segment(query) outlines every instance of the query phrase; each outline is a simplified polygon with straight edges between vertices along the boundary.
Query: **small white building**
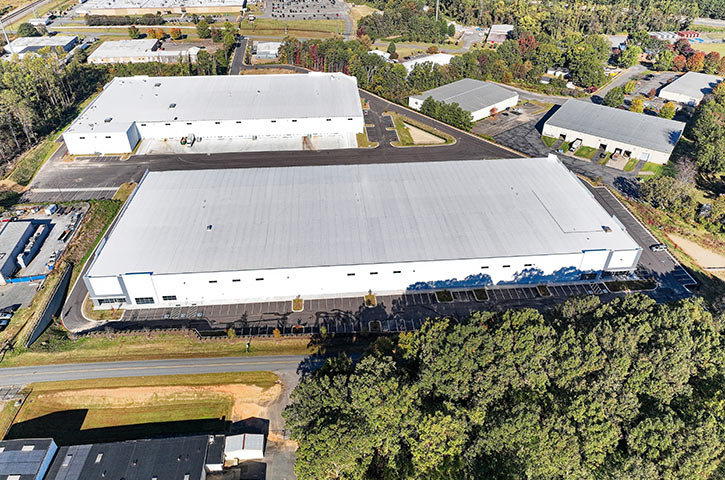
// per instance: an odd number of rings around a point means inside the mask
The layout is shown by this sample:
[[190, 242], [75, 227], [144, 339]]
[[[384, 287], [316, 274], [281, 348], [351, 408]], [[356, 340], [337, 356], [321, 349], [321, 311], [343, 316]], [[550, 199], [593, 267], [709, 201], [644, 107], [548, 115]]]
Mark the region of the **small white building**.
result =
[[577, 177], [553, 155], [546, 158], [231, 169], [148, 172], [133, 193], [106, 240], [100, 244], [83, 278], [95, 307], [148, 308], [243, 303], [248, 302], [365, 295], [369, 291], [380, 294], [519, 283], [560, 283], [595, 278], [602, 272], [633, 271], [642, 251], [619, 221], [607, 213]]
[[228, 139], [253, 142], [262, 139], [300, 139], [322, 137], [335, 138], [348, 148], [357, 147], [356, 134], [364, 131], [365, 125], [356, 79], [341, 73], [311, 73], [305, 74], [254, 75], [234, 76], [154, 77], [142, 76], [114, 78], [63, 134], [69, 154], [119, 154], [132, 152], [141, 139], [176, 141], [188, 136], [203, 137], [205, 142]]
[[474, 122], [487, 117], [491, 115], [492, 111], [501, 112], [518, 104], [519, 96], [516, 92], [509, 90], [494, 83], [467, 78], [429, 90], [418, 95], [409, 97], [409, 106], [419, 111], [426, 98], [431, 97], [435, 100], [449, 104], [457, 103], [464, 110], [470, 112]]
[[658, 96], [664, 99], [692, 106], [697, 106], [703, 100], [704, 96], [712, 93], [713, 88], [723, 80], [724, 77], [696, 72], [688, 72], [662, 88], [661, 89]]
[[660, 164], [666, 164], [685, 127], [685, 123], [658, 117], [600, 105], [585, 101], [569, 99], [545, 122], [542, 135], [571, 142], [580, 139], [583, 145], [611, 152], [618, 150], [626, 156]]
[[449, 64], [451, 60], [454, 56], [450, 54], [440, 53], [436, 54], [428, 55], [423, 56], [403, 62], [402, 63], [405, 67], [408, 73], [410, 73], [416, 65], [428, 62], [439, 65], [445, 65]]
[[381, 51], [382, 50], [374, 49], [368, 52], [369, 54], [373, 54], [381, 57], [387, 61], [391, 61], [391, 57], [390, 53]]
[[503, 43], [507, 39], [509, 34], [514, 30], [514, 26], [510, 24], [495, 24], [490, 27], [486, 42], [490, 44], [498, 44]]
[[246, 434], [232, 435], [226, 437], [224, 452], [224, 458], [225, 464], [235, 464], [241, 461], [264, 459], [264, 435], [260, 434], [254, 434], [244, 433]]
[[23, 58], [26, 54], [35, 54], [44, 47], [61, 47], [65, 52], [69, 52], [78, 42], [78, 36], [58, 35], [52, 36], [28, 37], [19, 37], [3, 47], [6, 54], [16, 54], [19, 58]]
[[255, 42], [255, 47], [254, 54], [256, 58], [261, 59], [277, 59], [279, 50], [283, 42]]

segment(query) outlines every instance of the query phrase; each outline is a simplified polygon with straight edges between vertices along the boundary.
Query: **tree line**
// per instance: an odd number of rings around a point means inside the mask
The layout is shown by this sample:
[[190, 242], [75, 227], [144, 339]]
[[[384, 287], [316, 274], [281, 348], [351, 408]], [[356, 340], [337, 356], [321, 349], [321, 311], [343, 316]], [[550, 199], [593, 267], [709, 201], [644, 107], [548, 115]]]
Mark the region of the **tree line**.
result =
[[323, 367], [300, 381], [283, 416], [299, 446], [294, 467], [299, 479], [560, 479], [689, 479], [722, 478], [725, 431], [723, 313], [712, 314], [698, 298], [661, 306], [646, 296], [634, 294], [602, 304], [596, 296], [573, 299], [545, 313], [530, 309], [474, 313], [462, 321], [447, 319], [428, 320], [419, 331], [401, 334], [397, 340], [381, 336], [357, 363], [344, 356], [328, 360]]
[[124, 26], [129, 25], [162, 25], [166, 23], [162, 15], [146, 14], [145, 15], [131, 16], [85, 15], [85, 23], [90, 26], [107, 26], [120, 25]]
[[403, 3], [391, 2], [386, 5], [382, 16], [375, 14], [362, 17], [357, 24], [357, 33], [359, 38], [366, 34], [372, 41], [388, 37], [395, 37], [399, 41], [406, 41], [443, 43], [447, 38], [455, 33], [455, 28], [441, 16], [437, 22], [432, 11], [424, 12], [424, 1], [412, 1]]

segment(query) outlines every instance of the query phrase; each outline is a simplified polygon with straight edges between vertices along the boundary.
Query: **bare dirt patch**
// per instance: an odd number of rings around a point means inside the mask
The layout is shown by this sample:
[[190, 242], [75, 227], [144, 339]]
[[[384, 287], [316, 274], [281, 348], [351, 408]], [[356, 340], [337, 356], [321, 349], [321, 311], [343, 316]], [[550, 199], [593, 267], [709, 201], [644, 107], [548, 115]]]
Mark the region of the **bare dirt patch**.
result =
[[424, 130], [414, 126], [407, 123], [404, 123], [410, 134], [414, 144], [419, 145], [423, 145], [444, 144], [446, 140]]
[[705, 269], [725, 269], [725, 256], [719, 254], [707, 249], [692, 241], [678, 235], [667, 233], [668, 237], [674, 242], [676, 246], [680, 248], [697, 263]]

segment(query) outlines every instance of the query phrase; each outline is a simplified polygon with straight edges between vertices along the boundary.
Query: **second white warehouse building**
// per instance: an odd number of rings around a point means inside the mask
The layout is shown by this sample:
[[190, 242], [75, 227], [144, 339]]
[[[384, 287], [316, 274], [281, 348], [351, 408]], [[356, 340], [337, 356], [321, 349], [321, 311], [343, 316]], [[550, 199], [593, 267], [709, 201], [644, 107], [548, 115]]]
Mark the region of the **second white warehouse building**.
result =
[[487, 117], [496, 112], [500, 112], [516, 106], [519, 100], [519, 96], [516, 92], [509, 90], [494, 83], [467, 78], [423, 92], [419, 95], [409, 97], [409, 106], [417, 110], [421, 108], [426, 98], [431, 97], [436, 101], [451, 104], [456, 103], [464, 110], [470, 112], [474, 122]]
[[70, 154], [114, 154], [131, 153], [141, 139], [178, 141], [185, 137], [203, 138], [208, 142], [218, 139], [242, 139], [251, 142], [262, 139], [289, 138], [310, 139], [317, 137], [339, 137], [338, 148], [357, 147], [356, 134], [364, 131], [364, 120], [356, 79], [341, 73], [315, 73], [304, 74], [174, 77], [117, 77], [105, 87], [103, 92], [89, 105], [65, 132], [63, 136]]
[[520, 159], [158, 172], [146, 173], [105, 242], [101, 244], [84, 279], [95, 306], [134, 308], [183, 305], [202, 305], [302, 298], [389, 293], [510, 283], [544, 283], [596, 278], [602, 271], [632, 271], [636, 266], [642, 250], [615, 217], [608, 215], [582, 183], [554, 155], [547, 158]]

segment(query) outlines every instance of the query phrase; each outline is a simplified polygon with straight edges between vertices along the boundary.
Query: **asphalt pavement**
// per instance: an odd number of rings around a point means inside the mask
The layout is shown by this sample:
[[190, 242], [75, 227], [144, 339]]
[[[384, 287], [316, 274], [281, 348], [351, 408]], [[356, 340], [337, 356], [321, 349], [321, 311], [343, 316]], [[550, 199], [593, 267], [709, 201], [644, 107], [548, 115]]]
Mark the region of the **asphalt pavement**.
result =
[[25, 367], [0, 368], [0, 387], [5, 387], [39, 382], [81, 380], [104, 378], [110, 378], [173, 375], [205, 374], [214, 373], [263, 371], [297, 371], [301, 364], [310, 365], [310, 357], [302, 355], [288, 355], [284, 356], [256, 356], [196, 358], [89, 363], [59, 364]]

